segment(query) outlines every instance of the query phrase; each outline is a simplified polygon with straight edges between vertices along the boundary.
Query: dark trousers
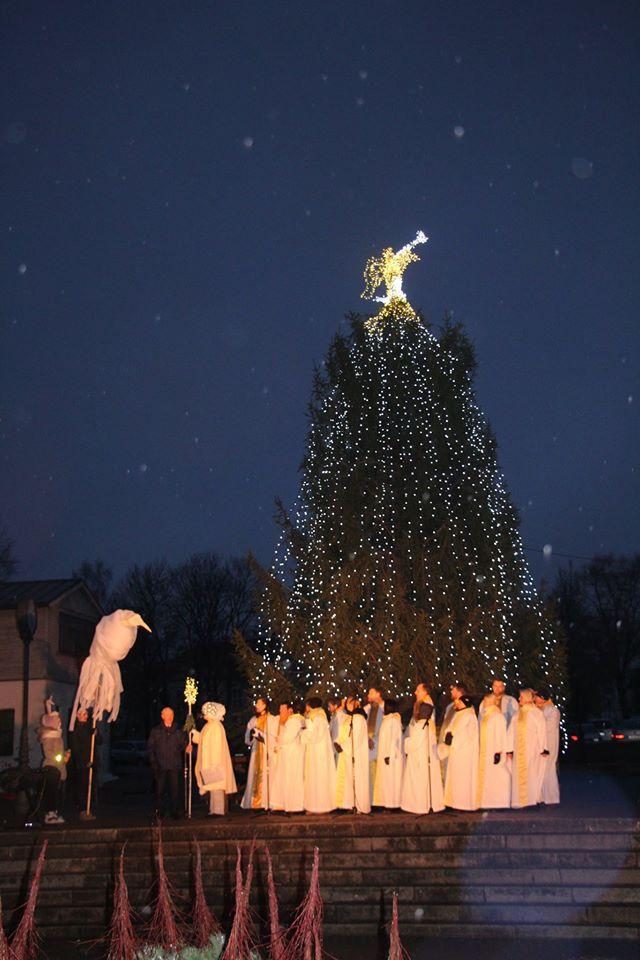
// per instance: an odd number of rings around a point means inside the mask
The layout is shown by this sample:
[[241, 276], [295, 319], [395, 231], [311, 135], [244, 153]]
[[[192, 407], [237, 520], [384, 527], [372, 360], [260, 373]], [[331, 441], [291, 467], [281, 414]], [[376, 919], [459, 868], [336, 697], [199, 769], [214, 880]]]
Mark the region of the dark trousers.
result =
[[45, 766], [42, 771], [43, 775], [43, 790], [41, 807], [44, 813], [51, 811], [58, 811], [61, 804], [61, 779], [59, 770], [53, 767]]
[[157, 769], [154, 772], [155, 784], [155, 794], [156, 812], [161, 816], [163, 809], [163, 798], [168, 789], [170, 805], [170, 811], [172, 815], [177, 815], [179, 804], [179, 792], [178, 788], [180, 771], [176, 770], [163, 770]]

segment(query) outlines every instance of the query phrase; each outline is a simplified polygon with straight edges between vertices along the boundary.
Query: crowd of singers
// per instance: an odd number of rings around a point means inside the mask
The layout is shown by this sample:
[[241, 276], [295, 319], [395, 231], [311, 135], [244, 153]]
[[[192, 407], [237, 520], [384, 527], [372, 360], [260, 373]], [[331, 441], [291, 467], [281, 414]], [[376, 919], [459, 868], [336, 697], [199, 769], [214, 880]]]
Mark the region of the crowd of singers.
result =
[[557, 769], [560, 715], [547, 690], [521, 689], [518, 700], [507, 694], [503, 680], [495, 678], [477, 713], [463, 683], [451, 686], [451, 699], [437, 730], [434, 704], [426, 683], [417, 683], [411, 720], [404, 727], [396, 700], [385, 698], [380, 688], [370, 687], [364, 706], [355, 692], [342, 700], [329, 698], [326, 711], [321, 699], [278, 703], [278, 715], [271, 712], [267, 698], [258, 698], [244, 738], [250, 752], [247, 784], [241, 804], [244, 809], [320, 814], [342, 809], [368, 815], [374, 808], [424, 814], [448, 809], [465, 811], [527, 807], [560, 802]]

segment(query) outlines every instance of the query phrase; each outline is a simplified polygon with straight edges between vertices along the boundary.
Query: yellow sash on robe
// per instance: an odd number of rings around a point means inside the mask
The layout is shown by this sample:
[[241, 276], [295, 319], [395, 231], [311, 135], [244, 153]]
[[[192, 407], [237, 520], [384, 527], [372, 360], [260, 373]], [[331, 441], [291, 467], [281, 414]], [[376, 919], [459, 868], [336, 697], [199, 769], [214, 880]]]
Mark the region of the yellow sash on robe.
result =
[[[252, 809], [261, 809], [263, 805], [262, 800], [263, 761], [266, 744], [258, 741], [254, 741], [255, 757], [253, 773], [252, 794]], [[267, 714], [257, 717], [255, 727], [263, 734], [266, 742], [267, 730]]]
[[480, 746], [478, 776], [477, 793], [477, 805], [480, 806], [481, 804], [484, 787], [486, 759], [489, 719], [492, 715], [499, 712], [499, 708], [495, 705], [485, 709], [480, 725]]
[[[351, 730], [352, 717], [349, 717], [341, 723], [338, 735], [337, 741], [343, 748], [342, 752], [338, 754], [338, 759], [336, 775], [336, 806], [340, 808], [344, 799], [345, 785], [347, 773], [347, 764], [344, 746], [350, 738]], [[351, 768], [348, 775], [353, 776]], [[349, 766], [352, 767], [352, 758], [350, 757], [351, 762]]]
[[527, 785], [527, 715], [531, 706], [530, 704], [525, 704], [519, 710], [516, 718], [517, 756], [517, 785], [518, 799], [521, 806], [528, 806]]

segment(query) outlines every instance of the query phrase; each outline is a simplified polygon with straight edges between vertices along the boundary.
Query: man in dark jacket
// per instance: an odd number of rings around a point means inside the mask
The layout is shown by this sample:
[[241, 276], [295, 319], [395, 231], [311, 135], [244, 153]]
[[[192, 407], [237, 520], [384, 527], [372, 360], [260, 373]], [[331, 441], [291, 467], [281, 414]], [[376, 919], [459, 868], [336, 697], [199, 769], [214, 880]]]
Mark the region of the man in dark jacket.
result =
[[91, 792], [91, 807], [95, 813], [97, 798], [99, 745], [103, 742], [100, 733], [96, 728], [93, 761], [91, 757], [91, 742], [93, 734], [92, 717], [86, 709], [78, 708], [74, 730], [69, 732], [68, 739], [71, 752], [71, 768], [73, 780], [74, 798], [78, 809], [82, 811], [86, 808], [88, 798], [89, 780], [89, 771], [93, 767], [92, 785]]
[[179, 815], [179, 775], [183, 767], [185, 749], [187, 745], [187, 737], [183, 730], [174, 723], [174, 711], [169, 707], [164, 707], [161, 712], [161, 723], [152, 729], [148, 741], [149, 758], [154, 777], [155, 785], [156, 818], [161, 818], [165, 791], [168, 787], [171, 815], [176, 820]]

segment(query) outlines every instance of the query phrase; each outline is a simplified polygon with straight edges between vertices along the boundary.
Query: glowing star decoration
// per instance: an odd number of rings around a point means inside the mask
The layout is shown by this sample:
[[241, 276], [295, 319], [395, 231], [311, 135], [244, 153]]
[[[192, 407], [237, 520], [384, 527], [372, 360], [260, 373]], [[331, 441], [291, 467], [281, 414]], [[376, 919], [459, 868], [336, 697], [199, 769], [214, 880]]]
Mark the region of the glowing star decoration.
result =
[[[413, 247], [428, 242], [428, 238], [421, 229], [416, 235], [415, 239], [396, 252], [390, 247], [385, 248], [379, 258], [373, 257], [368, 260], [364, 270], [365, 288], [361, 296], [383, 304], [383, 308], [373, 317], [368, 319], [365, 324], [368, 331], [373, 332], [380, 330], [390, 321], [407, 320], [418, 323], [418, 316], [409, 303], [402, 288], [402, 277], [409, 264], [420, 260], [419, 256], [413, 252]], [[384, 282], [386, 289], [385, 296], [375, 296], [376, 291]]]
[[198, 689], [196, 681], [193, 677], [187, 677], [184, 692], [184, 700], [189, 706], [191, 713], [191, 709], [196, 702], [198, 694]]

